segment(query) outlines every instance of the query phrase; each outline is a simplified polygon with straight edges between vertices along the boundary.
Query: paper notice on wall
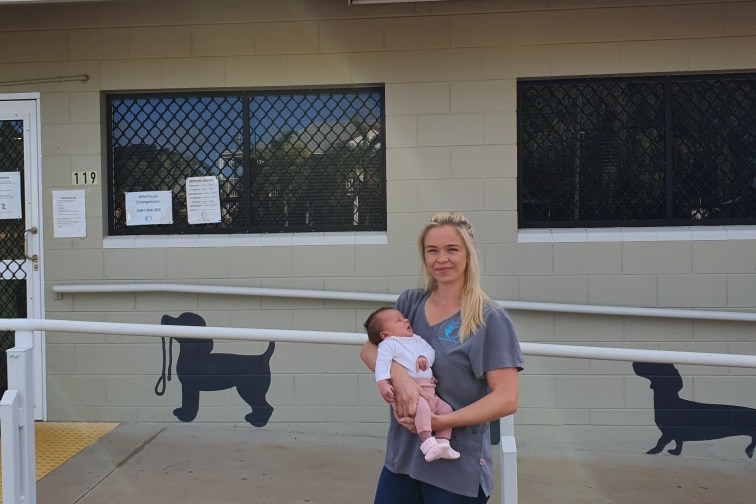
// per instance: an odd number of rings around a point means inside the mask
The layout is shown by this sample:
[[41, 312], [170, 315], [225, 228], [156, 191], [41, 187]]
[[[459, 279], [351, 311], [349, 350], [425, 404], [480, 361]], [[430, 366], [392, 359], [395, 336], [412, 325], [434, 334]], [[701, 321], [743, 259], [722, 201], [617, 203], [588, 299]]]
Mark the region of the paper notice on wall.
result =
[[21, 183], [20, 172], [0, 172], [0, 220], [17, 219], [22, 219], [22, 210]]
[[141, 192], [125, 193], [126, 213], [126, 226], [148, 225], [173, 224], [172, 211], [172, 191], [150, 191], [148, 192]]
[[53, 224], [54, 228], [53, 233], [54, 238], [61, 238], [86, 237], [86, 221], [85, 198], [85, 190], [63, 190], [61, 191], [52, 191], [52, 195], [53, 203], [52, 207], [53, 213]]
[[221, 221], [221, 216], [219, 187], [218, 178], [211, 176], [205, 176], [203, 177], [191, 177], [186, 179], [186, 196], [188, 216], [188, 224], [194, 224], [217, 223]]

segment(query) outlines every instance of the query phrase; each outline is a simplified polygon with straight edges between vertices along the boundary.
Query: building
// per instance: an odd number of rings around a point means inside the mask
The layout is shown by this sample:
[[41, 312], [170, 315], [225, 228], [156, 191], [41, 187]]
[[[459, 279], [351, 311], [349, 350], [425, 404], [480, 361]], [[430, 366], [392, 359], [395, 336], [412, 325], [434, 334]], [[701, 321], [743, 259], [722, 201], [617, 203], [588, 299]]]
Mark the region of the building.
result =
[[[756, 59], [756, 1], [611, 0], [571, 1], [468, 0], [349, 6], [345, 0], [116, 1], [0, 3], [0, 121], [6, 123], [7, 138], [26, 138], [24, 227], [14, 213], [2, 221], [4, 263], [8, 300], [33, 299], [2, 315], [159, 324], [164, 315], [200, 314], [209, 326], [310, 329], [356, 332], [374, 305], [367, 303], [148, 293], [54, 295], [55, 285], [86, 284], [178, 283], [388, 293], [418, 285], [416, 232], [434, 211], [450, 209], [463, 212], [476, 224], [486, 290], [494, 299], [594, 305], [738, 311], [753, 311], [756, 300], [756, 221], [743, 202], [730, 214], [725, 202], [754, 198], [747, 184], [721, 182], [747, 172], [746, 159], [756, 153], [753, 88]], [[356, 146], [367, 138], [384, 156], [376, 185], [385, 188], [369, 219], [363, 210], [352, 216], [354, 174], [339, 179], [349, 215], [316, 238], [288, 226], [298, 217], [303, 229], [321, 223], [311, 207], [287, 207], [285, 224], [278, 214], [251, 224], [265, 232], [146, 232], [124, 233], [117, 181], [137, 168], [115, 168], [112, 145], [121, 121], [158, 120], [181, 106], [115, 118], [113, 103], [158, 107], [177, 99], [199, 104], [193, 93], [208, 92], [208, 101], [259, 99], [262, 122], [274, 97], [302, 95], [305, 109], [291, 117], [304, 118], [320, 92], [348, 94], [366, 87], [379, 98], [384, 124], [373, 131], [366, 112], [362, 136], [349, 136]], [[670, 225], [652, 209], [636, 205], [661, 191], [661, 175], [642, 170], [621, 180], [612, 174], [627, 174], [623, 159], [642, 167], [641, 156], [665, 156], [658, 126], [645, 124], [623, 129], [640, 135], [580, 143], [580, 134], [615, 128], [602, 123], [583, 124], [573, 136], [529, 137], [535, 149], [523, 155], [526, 111], [526, 87], [540, 92], [557, 82], [562, 86], [550, 103], [565, 104], [576, 88], [596, 93], [622, 88], [623, 98], [603, 100], [604, 112], [580, 110], [554, 132], [571, 131], [578, 117], [621, 117], [606, 112], [629, 96], [644, 96], [692, 81], [694, 97], [710, 92], [696, 87], [701, 81], [730, 90], [739, 105], [714, 130], [727, 132], [716, 145], [723, 158], [695, 156], [705, 164], [690, 169], [692, 203], [681, 204], [682, 215], [722, 217], [703, 226], [677, 214]], [[132, 421], [178, 421], [173, 410], [182, 402], [179, 383], [168, 383], [164, 397], [154, 394], [163, 356], [157, 339], [49, 334], [38, 336], [38, 417], [46, 420]], [[645, 452], [657, 438], [648, 383], [634, 374], [630, 363], [532, 358], [523, 374], [521, 410], [515, 418], [519, 439], [549, 442], [619, 440]], [[278, 344], [271, 361], [272, 382], [267, 399], [275, 408], [268, 427], [382, 433], [388, 415], [354, 349], [328, 345]], [[753, 323], [511, 311], [522, 341], [755, 354]], [[689, 398], [756, 407], [756, 371], [679, 366]], [[202, 394], [196, 422], [243, 423], [249, 408], [232, 389]], [[194, 174], [202, 162], [174, 149], [155, 150], [155, 170], [145, 191], [159, 190], [157, 180]], [[247, 122], [235, 103], [221, 113], [188, 117], [194, 125], [215, 117], [221, 149], [203, 154], [211, 167]], [[53, 196], [83, 190], [86, 218], [72, 230], [55, 225]], [[569, 163], [601, 169], [558, 193], [554, 181], [567, 184]], [[560, 152], [542, 179], [531, 179], [526, 160]], [[266, 345], [217, 342], [216, 352], [262, 354]], [[178, 122], [139, 129], [135, 137], [156, 145], [160, 130], [185, 128]], [[593, 193], [606, 196], [594, 212], [612, 222], [593, 223], [582, 201]], [[20, 172], [17, 150], [7, 149], [2, 172]], [[264, 140], [248, 137], [247, 145], [272, 144], [275, 134]], [[621, 198], [617, 186], [634, 191], [630, 204]], [[627, 91], [627, 79], [652, 91]], [[656, 97], [637, 110], [655, 110]], [[557, 227], [548, 220], [565, 208]], [[639, 210], [624, 222], [623, 208]], [[662, 115], [638, 112], [638, 120]], [[251, 200], [251, 215], [263, 207]], [[34, 225], [43, 233], [24, 233]]]

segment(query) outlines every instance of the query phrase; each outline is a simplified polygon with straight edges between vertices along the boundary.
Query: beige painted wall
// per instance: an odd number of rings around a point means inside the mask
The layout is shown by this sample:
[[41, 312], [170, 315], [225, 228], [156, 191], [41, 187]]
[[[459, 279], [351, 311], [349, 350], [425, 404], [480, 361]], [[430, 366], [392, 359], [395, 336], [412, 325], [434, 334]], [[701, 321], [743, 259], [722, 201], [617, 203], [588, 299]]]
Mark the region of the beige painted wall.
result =
[[[496, 299], [660, 307], [752, 310], [756, 304], [756, 241], [727, 239], [585, 243], [518, 243], [516, 207], [516, 80], [527, 77], [651, 74], [669, 72], [755, 71], [756, 65], [756, 2], [746, 1], [473, 0], [349, 8], [344, 0], [287, 1], [191, 0], [0, 6], [0, 81], [11, 81], [88, 74], [87, 82], [0, 86], [0, 92], [41, 92], [47, 314], [49, 318], [158, 323], [162, 315], [191, 311], [203, 314], [209, 325], [358, 331], [372, 304], [189, 295], [69, 295], [57, 300], [50, 289], [55, 284], [145, 281], [395, 293], [417, 284], [416, 232], [429, 215], [444, 208], [465, 212], [476, 226], [487, 292]], [[388, 230], [385, 245], [162, 247], [103, 248], [104, 187], [87, 188], [87, 239], [53, 239], [50, 191], [70, 187], [70, 171], [90, 168], [104, 174], [102, 93], [110, 91], [363, 84], [385, 84], [387, 121]], [[517, 415], [518, 441], [574, 444], [592, 441], [630, 446], [631, 451], [646, 451], [657, 440], [648, 382], [634, 375], [629, 363], [528, 358], [522, 381], [522, 409]], [[164, 398], [152, 392], [162, 364], [158, 339], [80, 336], [47, 333], [48, 412], [51, 420], [175, 421], [171, 411], [181, 401], [178, 383], [170, 382]], [[273, 358], [273, 384], [268, 398], [277, 407], [269, 427], [383, 433], [388, 413], [352, 347], [280, 344]], [[512, 312], [522, 341], [756, 354], [754, 324], [720, 323]], [[680, 366], [688, 399], [756, 406], [756, 371]], [[204, 393], [198, 422], [239, 422], [247, 410], [234, 391]], [[263, 350], [259, 344], [217, 343], [216, 351], [253, 353]], [[743, 453], [739, 443], [715, 445], [736, 457]]]

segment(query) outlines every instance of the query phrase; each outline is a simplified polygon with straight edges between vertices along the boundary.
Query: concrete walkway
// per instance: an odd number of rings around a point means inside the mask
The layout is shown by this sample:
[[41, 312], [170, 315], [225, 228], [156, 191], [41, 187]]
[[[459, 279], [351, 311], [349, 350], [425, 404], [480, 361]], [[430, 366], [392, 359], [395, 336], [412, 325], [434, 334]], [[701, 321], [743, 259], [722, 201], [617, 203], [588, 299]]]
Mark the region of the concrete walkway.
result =
[[[384, 442], [383, 438], [325, 434], [306, 434], [240, 427], [175, 424], [123, 424], [37, 482], [38, 504], [191, 504], [195, 503], [314, 504], [338, 504], [371, 503], [376, 479], [382, 463]], [[604, 503], [623, 504], [743, 504], [756, 502], [756, 462], [745, 459], [735, 461], [681, 457], [575, 452], [564, 453], [518, 447], [519, 504], [563, 503], [568, 504]], [[498, 489], [489, 503], [500, 504]]]

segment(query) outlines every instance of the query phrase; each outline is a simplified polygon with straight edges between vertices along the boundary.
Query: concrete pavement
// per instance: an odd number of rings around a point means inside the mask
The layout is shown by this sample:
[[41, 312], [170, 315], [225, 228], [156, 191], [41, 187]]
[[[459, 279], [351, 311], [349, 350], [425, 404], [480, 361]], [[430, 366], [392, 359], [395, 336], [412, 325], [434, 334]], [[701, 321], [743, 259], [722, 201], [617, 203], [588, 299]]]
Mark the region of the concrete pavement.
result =
[[[122, 424], [40, 480], [37, 487], [38, 504], [191, 504], [195, 503], [324, 504], [371, 503], [376, 479], [382, 463], [384, 438], [314, 433], [301, 433], [251, 428], [186, 424]], [[564, 451], [518, 446], [518, 480], [520, 504], [575, 504], [598, 503], [629, 504], [743, 504], [756, 502], [756, 467], [751, 460], [727, 460], [598, 452]], [[489, 503], [500, 504], [498, 488]]]

